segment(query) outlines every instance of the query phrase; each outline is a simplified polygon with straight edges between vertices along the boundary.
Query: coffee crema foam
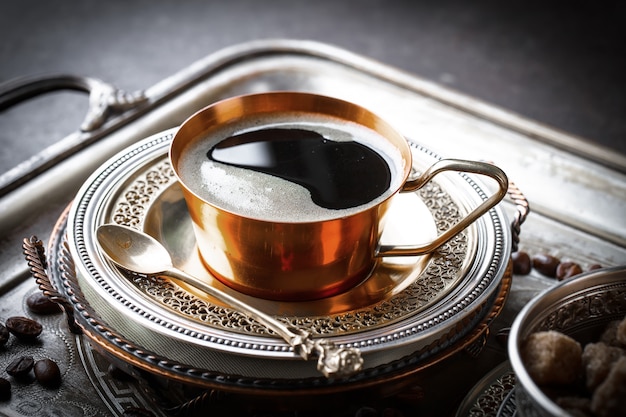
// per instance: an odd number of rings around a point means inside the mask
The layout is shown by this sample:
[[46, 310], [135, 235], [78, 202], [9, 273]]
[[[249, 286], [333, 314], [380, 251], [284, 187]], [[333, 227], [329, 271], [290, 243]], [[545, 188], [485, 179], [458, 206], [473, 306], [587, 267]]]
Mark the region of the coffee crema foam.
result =
[[[246, 217], [285, 223], [322, 221], [347, 216], [379, 203], [394, 193], [400, 186], [403, 179], [404, 160], [397, 148], [378, 133], [364, 126], [333, 117], [304, 115], [283, 112], [280, 116], [265, 116], [258, 118], [251, 118], [215, 128], [204, 137], [195, 140], [185, 146], [178, 163], [178, 173], [181, 179], [189, 189], [202, 199], [219, 208]], [[319, 133], [327, 139], [338, 142], [347, 141], [356, 141], [374, 150], [385, 159], [391, 174], [391, 183], [387, 190], [378, 197], [363, 205], [344, 209], [328, 209], [314, 203], [308, 190], [299, 184], [268, 174], [213, 161], [207, 158], [207, 152], [219, 143], [232, 136], [252, 131], [272, 128], [289, 129], [304, 129]]]

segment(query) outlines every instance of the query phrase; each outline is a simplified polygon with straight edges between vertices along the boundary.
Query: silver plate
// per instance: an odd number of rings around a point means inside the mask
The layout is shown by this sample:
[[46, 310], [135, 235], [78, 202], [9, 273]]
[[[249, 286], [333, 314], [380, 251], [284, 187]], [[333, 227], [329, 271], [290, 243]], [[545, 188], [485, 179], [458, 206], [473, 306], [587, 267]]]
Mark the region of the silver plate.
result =
[[[174, 360], [228, 373], [275, 378], [289, 378], [315, 374], [312, 364], [301, 361], [283, 361], [298, 357], [285, 342], [258, 331], [258, 327], [226, 307], [217, 306], [220, 325], [203, 323], [172, 310], [148, 293], [169, 283], [163, 280], [150, 283], [132, 282], [102, 256], [94, 239], [94, 232], [98, 225], [112, 221], [118, 216], [120, 189], [137, 182], [137, 173], [146, 167], [158, 165], [166, 153], [173, 130], [146, 139], [123, 151], [99, 168], [80, 190], [69, 213], [68, 228], [68, 242], [80, 285], [87, 299], [105, 321], [115, 329], [140, 345]], [[511, 248], [510, 235], [503, 213], [496, 207], [479, 220], [455, 241], [451, 242], [441, 256], [434, 255], [423, 268], [427, 273], [434, 264], [440, 280], [450, 279], [452, 283], [428, 304], [420, 305], [418, 300], [405, 297], [410, 286], [422, 276], [421, 266], [418, 275], [394, 288], [398, 293], [371, 305], [367, 303], [335, 314], [332, 321], [364, 321], [378, 303], [396, 303], [405, 309], [395, 317], [378, 319], [383, 324], [370, 326], [366, 323], [357, 331], [338, 330], [328, 335], [336, 344], [359, 347], [363, 352], [367, 367], [375, 367], [428, 347], [428, 355], [440, 352], [470, 332], [489, 310], [507, 266]], [[471, 176], [459, 173], [440, 179], [440, 187], [452, 196], [460, 211], [485, 199], [484, 186]], [[319, 316], [303, 315], [296, 304], [287, 319], [308, 328], [324, 328], [328, 315], [318, 323]], [[433, 163], [438, 158], [427, 150], [413, 143], [416, 159], [415, 168], [419, 170]], [[162, 195], [156, 189], [167, 190], [166, 174], [145, 187], [152, 187], [155, 198]], [[188, 221], [183, 213], [170, 221], [182, 223]], [[255, 300], [260, 307], [271, 307], [267, 300]], [[138, 219], [145, 218], [147, 213], [139, 214]], [[254, 298], [246, 297], [247, 301], [254, 303]], [[470, 244], [459, 244], [466, 239]], [[208, 299], [209, 308], [215, 307]], [[179, 349], [182, 342], [186, 349]]]

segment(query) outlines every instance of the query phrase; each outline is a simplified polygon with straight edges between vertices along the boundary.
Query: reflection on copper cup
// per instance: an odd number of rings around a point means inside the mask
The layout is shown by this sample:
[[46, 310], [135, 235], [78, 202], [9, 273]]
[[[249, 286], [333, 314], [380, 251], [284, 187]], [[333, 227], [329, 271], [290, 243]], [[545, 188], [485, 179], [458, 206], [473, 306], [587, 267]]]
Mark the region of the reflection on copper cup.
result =
[[[500, 201], [506, 193], [509, 181], [500, 169], [489, 164], [462, 160], [443, 160], [436, 163], [418, 178], [409, 180], [412, 163], [411, 150], [405, 138], [379, 117], [360, 106], [338, 99], [306, 93], [288, 92], [271, 92], [235, 97], [218, 102], [201, 110], [185, 121], [175, 135], [170, 150], [170, 161], [181, 185], [193, 224], [200, 255], [206, 267], [223, 283], [245, 294], [269, 299], [298, 301], [326, 297], [348, 290], [365, 279], [382, 256], [413, 256], [431, 252], [458, 233]], [[202, 140], [223, 134], [225, 126], [245, 126], [261, 129], [265, 120], [275, 120], [277, 116], [282, 122], [289, 121], [294, 125], [324, 124], [326, 119], [341, 128], [342, 123], [356, 125], [371, 132], [375, 139], [398, 155], [391, 169], [392, 176], [390, 188], [377, 199], [347, 211], [337, 210], [324, 218], [288, 221], [244, 213], [236, 207], [225, 207], [212, 201], [199, 191], [199, 184], [181, 172], [182, 161], [188, 156], [192, 144]], [[498, 182], [499, 190], [453, 227], [426, 245], [406, 247], [381, 247], [378, 242], [384, 226], [385, 214], [394, 195], [402, 191], [415, 191], [440, 172], [449, 170], [471, 172], [489, 176]]]

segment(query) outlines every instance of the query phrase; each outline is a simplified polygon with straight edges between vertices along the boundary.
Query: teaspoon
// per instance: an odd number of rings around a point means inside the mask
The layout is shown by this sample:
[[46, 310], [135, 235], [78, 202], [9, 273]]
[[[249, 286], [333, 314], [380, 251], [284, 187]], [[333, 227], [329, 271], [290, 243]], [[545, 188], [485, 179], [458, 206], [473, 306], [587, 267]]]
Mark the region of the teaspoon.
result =
[[168, 251], [159, 241], [147, 234], [132, 228], [116, 224], [106, 224], [98, 227], [96, 233], [98, 242], [105, 255], [115, 264], [124, 269], [136, 273], [148, 275], [163, 275], [179, 280], [204, 292], [260, 323], [284, 339], [304, 360], [314, 357], [318, 358], [317, 369], [327, 377], [345, 377], [361, 370], [363, 361], [359, 349], [350, 347], [344, 348], [338, 347], [332, 342], [322, 338], [314, 340], [309, 332], [289, 326], [230, 295], [175, 267]]

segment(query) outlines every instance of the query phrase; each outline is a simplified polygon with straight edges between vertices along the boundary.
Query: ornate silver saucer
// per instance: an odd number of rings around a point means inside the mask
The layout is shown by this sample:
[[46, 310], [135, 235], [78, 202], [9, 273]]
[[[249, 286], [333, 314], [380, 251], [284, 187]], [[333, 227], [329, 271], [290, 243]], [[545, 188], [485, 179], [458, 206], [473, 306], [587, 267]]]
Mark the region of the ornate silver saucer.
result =
[[[509, 261], [511, 238], [503, 213], [495, 208], [439, 251], [422, 259], [402, 260], [384, 259], [368, 279], [348, 292], [328, 299], [304, 303], [289, 303], [255, 299], [222, 287], [280, 319], [323, 336], [342, 346], [356, 346], [362, 351], [365, 362], [363, 372], [342, 382], [320, 378], [312, 362], [298, 360], [287, 344], [267, 333], [262, 327], [200, 293], [165, 279], [126, 275], [107, 261], [98, 249], [94, 236], [96, 226], [115, 221], [145, 230], [168, 246], [183, 269], [196, 274], [204, 273], [213, 285], [219, 285], [199, 265], [183, 201], [167, 162], [166, 154], [173, 130], [146, 139], [117, 155], [96, 171], [80, 190], [66, 218], [60, 219], [50, 244], [51, 274], [78, 314], [78, 322], [92, 340], [95, 348], [129, 365], [192, 384], [238, 390], [244, 389], [294, 390], [294, 383], [304, 390], [368, 385], [386, 376], [411, 373], [427, 364], [441, 360], [475, 341], [501, 307], [510, 285]], [[407, 208], [424, 214], [415, 226], [403, 222], [389, 226], [390, 240], [416, 234], [425, 240], [486, 197], [481, 184], [469, 175], [455, 174], [444, 177], [398, 204], [398, 217]], [[416, 170], [431, 164], [438, 157], [413, 143]]]

